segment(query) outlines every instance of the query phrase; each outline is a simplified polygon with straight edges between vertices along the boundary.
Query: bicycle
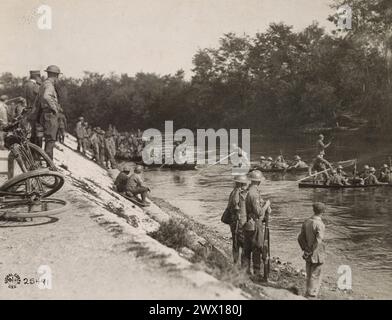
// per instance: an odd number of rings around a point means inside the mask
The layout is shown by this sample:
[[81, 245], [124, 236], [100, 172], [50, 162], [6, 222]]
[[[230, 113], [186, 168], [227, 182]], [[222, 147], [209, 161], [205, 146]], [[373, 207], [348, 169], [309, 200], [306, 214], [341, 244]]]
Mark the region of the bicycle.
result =
[[[19, 116], [14, 121], [3, 128], [3, 131], [7, 132], [7, 135], [4, 140], [5, 147], [10, 151], [8, 158], [8, 179], [13, 178], [15, 173], [14, 166], [15, 160], [23, 173], [44, 168], [50, 171], [56, 171], [57, 169], [53, 162], [45, 152], [44, 150], [29, 141], [28, 136], [29, 132], [25, 125], [22, 123], [24, 116], [30, 109], [25, 108]], [[52, 194], [59, 189], [57, 185], [60, 181], [57, 179], [47, 179], [50, 177], [38, 177], [42, 185], [56, 190], [48, 195]]]
[[[68, 202], [64, 200], [53, 198], [47, 198], [48, 193], [52, 194], [60, 189], [64, 183], [64, 178], [59, 172], [51, 172], [44, 169], [23, 173], [9, 180], [0, 187], [0, 219], [19, 218], [32, 218], [54, 216], [67, 210], [69, 206]], [[57, 180], [56, 190], [51, 189], [48, 191], [42, 190], [41, 186], [39, 182], [42, 177], [49, 177]]]

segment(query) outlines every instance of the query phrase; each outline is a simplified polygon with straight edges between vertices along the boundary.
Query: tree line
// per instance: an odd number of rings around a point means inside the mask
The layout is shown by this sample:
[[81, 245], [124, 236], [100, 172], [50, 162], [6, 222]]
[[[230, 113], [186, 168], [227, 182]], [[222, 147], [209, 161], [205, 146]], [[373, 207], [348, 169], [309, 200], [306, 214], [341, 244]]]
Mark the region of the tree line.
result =
[[[252, 35], [228, 33], [221, 37], [218, 47], [201, 49], [193, 57], [192, 77], [188, 80], [182, 70], [166, 75], [150, 73], [138, 73], [134, 76], [85, 72], [82, 78], [63, 77], [59, 86], [62, 104], [70, 121], [74, 123], [79, 116], [84, 115], [92, 125], [104, 127], [113, 124], [123, 131], [133, 128], [161, 128], [166, 120], [173, 120], [176, 127], [197, 128], [251, 128], [253, 132], [280, 132], [303, 129], [310, 126], [327, 127], [345, 124], [343, 120], [359, 118], [381, 131], [389, 132], [392, 119], [391, 65], [392, 61], [392, 5], [389, 0], [334, 0], [332, 6], [336, 8], [344, 4], [349, 4], [353, 12], [352, 30], [335, 30], [329, 34], [315, 22], [301, 31], [295, 32], [292, 27], [281, 23], [272, 23], [266, 31]], [[0, 92], [10, 96], [23, 95], [23, 80], [8, 73], [3, 73], [0, 78]], [[337, 24], [338, 19], [336, 15], [327, 18]]]

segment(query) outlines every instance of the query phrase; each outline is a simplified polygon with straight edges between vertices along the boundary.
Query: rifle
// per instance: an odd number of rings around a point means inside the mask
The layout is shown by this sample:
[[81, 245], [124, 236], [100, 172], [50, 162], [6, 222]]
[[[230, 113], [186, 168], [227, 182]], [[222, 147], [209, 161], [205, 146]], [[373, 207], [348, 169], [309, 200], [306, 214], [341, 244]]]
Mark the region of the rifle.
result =
[[270, 236], [268, 223], [266, 220], [265, 224], [265, 228], [263, 246], [263, 251], [262, 255], [264, 267], [264, 281], [268, 281], [268, 279], [270, 272]]

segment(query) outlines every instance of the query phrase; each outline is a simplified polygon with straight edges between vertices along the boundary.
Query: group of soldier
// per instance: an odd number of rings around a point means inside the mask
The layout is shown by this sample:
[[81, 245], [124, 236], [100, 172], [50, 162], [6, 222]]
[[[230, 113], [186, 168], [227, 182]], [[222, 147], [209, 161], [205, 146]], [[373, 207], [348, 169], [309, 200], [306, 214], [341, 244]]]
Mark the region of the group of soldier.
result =
[[263, 170], [267, 170], [265, 171], [277, 169], [278, 170], [286, 170], [297, 169], [308, 168], [308, 164], [302, 160], [300, 156], [299, 155], [295, 155], [293, 159], [290, 163], [287, 162], [282, 155], [279, 155], [274, 161], [272, 157], [268, 157], [260, 156], [260, 163], [259, 167]]
[[[41, 147], [45, 143], [44, 149], [48, 156], [53, 160], [53, 151], [57, 137], [59, 128], [59, 118], [63, 111], [60, 101], [59, 88], [59, 76], [61, 72], [58, 66], [52, 65], [45, 69], [47, 76], [43, 81], [40, 70], [31, 70], [29, 78], [24, 85], [24, 90], [25, 98], [21, 97], [10, 99], [4, 95], [1, 97], [0, 112], [0, 120], [1, 130], [7, 124], [17, 119], [28, 129], [30, 141], [35, 144]], [[1, 134], [1, 141], [4, 136], [4, 131]], [[3, 111], [7, 108], [7, 112]]]
[[120, 133], [115, 126], [109, 124], [108, 129], [105, 131], [99, 127], [93, 127], [81, 116], [76, 124], [75, 131], [75, 135], [77, 139], [77, 151], [81, 153], [85, 156], [87, 151], [91, 152], [92, 156], [92, 160], [96, 161], [99, 165], [113, 169], [117, 167], [116, 159], [133, 160], [140, 158], [144, 145], [144, 143], [141, 138], [141, 132], [139, 129], [137, 132], [133, 133], [128, 132]]
[[[222, 222], [229, 224], [232, 236], [232, 250], [234, 265], [238, 265], [249, 274], [262, 281], [268, 281], [269, 265], [269, 218], [272, 211], [270, 200], [264, 200], [261, 194], [261, 185], [265, 179], [262, 173], [258, 170], [254, 170], [247, 175], [236, 175], [234, 178], [235, 184], [234, 188], [230, 194], [227, 207], [222, 217]], [[306, 296], [311, 297], [317, 297], [321, 283], [321, 267], [324, 262], [325, 250], [323, 242], [325, 226], [320, 216], [325, 212], [325, 206], [321, 203], [315, 203], [313, 206], [314, 215], [305, 221], [303, 225], [299, 236], [298, 241], [303, 252], [303, 257], [306, 262]]]

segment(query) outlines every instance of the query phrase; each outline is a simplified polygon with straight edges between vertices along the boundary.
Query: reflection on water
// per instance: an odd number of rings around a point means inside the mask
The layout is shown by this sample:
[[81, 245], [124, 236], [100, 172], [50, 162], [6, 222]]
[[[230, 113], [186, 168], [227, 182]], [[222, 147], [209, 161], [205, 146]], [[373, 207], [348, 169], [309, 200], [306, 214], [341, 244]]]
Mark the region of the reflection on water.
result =
[[[344, 190], [312, 189], [299, 189], [296, 180], [304, 176], [273, 174], [265, 174], [267, 180], [262, 187], [265, 198], [271, 199], [273, 211], [271, 223], [271, 256], [278, 256], [302, 268], [303, 264], [301, 253], [296, 240], [301, 224], [305, 218], [311, 215], [311, 206], [313, 201], [321, 201], [327, 204], [328, 210], [324, 217], [327, 230], [326, 236], [328, 257], [325, 270], [328, 275], [338, 278], [337, 269], [339, 265], [345, 264], [353, 268], [353, 290], [378, 298], [392, 298], [392, 237], [391, 233], [392, 223], [392, 188], [380, 188]], [[152, 184], [154, 195], [163, 198], [200, 222], [208, 225], [225, 235], [229, 235], [228, 227], [220, 222], [220, 217], [227, 203], [227, 199], [233, 185], [230, 165], [210, 167], [201, 173], [194, 171], [171, 171], [165, 170], [145, 172], [146, 179]], [[343, 136], [333, 141], [333, 147], [327, 152], [327, 158], [333, 161], [357, 158], [360, 166], [367, 164], [379, 167], [388, 160], [388, 148], [382, 143], [358, 141], [356, 137]], [[261, 139], [252, 141], [252, 160], [256, 160], [261, 154], [275, 156], [282, 152], [288, 158], [300, 153], [304, 160], [310, 160], [314, 155], [314, 149], [308, 149], [315, 143], [305, 138], [280, 141], [279, 140]]]

